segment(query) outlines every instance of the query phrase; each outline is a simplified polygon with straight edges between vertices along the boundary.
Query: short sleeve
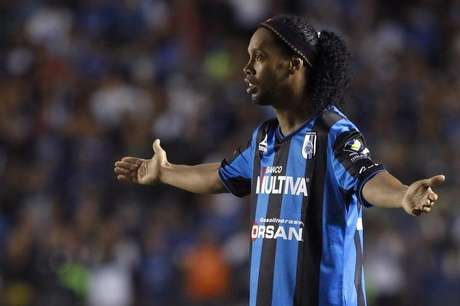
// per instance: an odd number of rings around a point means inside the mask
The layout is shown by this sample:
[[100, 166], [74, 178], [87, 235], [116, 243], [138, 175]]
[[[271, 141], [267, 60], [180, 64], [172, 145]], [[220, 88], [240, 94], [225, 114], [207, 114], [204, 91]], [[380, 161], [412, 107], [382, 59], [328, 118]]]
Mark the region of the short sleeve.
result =
[[368, 207], [372, 205], [366, 201], [362, 195], [362, 189], [367, 182], [378, 173], [385, 170], [382, 165], [374, 162], [371, 157], [370, 152], [362, 135], [358, 130], [349, 130], [338, 135], [333, 146], [333, 164], [335, 176], [339, 185], [343, 190], [356, 192], [357, 195], [361, 203]]
[[252, 138], [245, 147], [241, 147], [234, 151], [233, 157], [230, 159], [224, 159], [218, 172], [221, 180], [227, 190], [240, 198], [251, 193], [251, 179], [252, 175], [254, 147]]

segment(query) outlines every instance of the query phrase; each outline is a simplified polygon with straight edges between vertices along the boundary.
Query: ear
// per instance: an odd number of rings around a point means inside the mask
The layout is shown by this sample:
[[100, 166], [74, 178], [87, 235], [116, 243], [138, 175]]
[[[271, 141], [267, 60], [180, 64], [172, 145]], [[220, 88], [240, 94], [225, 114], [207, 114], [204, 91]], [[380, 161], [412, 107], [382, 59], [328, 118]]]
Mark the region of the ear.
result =
[[304, 63], [303, 59], [298, 56], [292, 56], [289, 65], [289, 70], [291, 74], [292, 74], [299, 70], [303, 67]]

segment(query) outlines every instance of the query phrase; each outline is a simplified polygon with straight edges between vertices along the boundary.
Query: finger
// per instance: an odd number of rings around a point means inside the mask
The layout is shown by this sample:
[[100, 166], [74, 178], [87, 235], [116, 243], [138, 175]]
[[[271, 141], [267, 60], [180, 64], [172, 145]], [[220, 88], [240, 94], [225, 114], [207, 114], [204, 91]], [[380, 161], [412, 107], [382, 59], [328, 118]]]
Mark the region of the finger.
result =
[[[121, 164], [116, 164], [114, 168], [115, 171], [115, 169], [131, 172], [137, 171], [136, 170], [138, 167], [136, 165], [132, 165], [131, 167], [131, 165]], [[125, 173], [124, 171], [123, 173]]]
[[439, 199], [437, 198], [439, 198], [437, 194], [433, 192], [431, 192], [428, 194], [428, 198], [432, 201], [435, 201]]
[[437, 175], [428, 179], [427, 184], [430, 187], [435, 187], [441, 185], [445, 180], [445, 176], [443, 175]]
[[120, 160], [123, 162], [135, 164], [140, 164], [142, 161], [143, 160], [135, 157], [124, 157]]
[[115, 163], [115, 167], [123, 168], [131, 170], [135, 170], [140, 166], [137, 164], [135, 164], [127, 162], [121, 161], [119, 161]]
[[138, 181], [136, 176], [131, 174], [129, 175], [128, 175], [121, 174], [117, 175], [117, 180], [122, 182], [125, 183], [137, 183]]
[[130, 168], [132, 166], [136, 166], [137, 164], [138, 163], [128, 162], [126, 161], [122, 159], [123, 160], [116, 161], [114, 164], [115, 168], [117, 166], [125, 167], [126, 168]]
[[133, 172], [129, 170], [128, 169], [119, 167], [115, 167], [114, 172], [117, 174], [125, 175], [129, 175]]
[[122, 161], [118, 161], [116, 162], [115, 162], [114, 166], [116, 167], [131, 168], [131, 166], [136, 165], [134, 164]]
[[158, 153], [158, 152], [161, 148], [160, 143], [160, 139], [155, 139], [153, 143], [152, 144], [153, 151], [156, 153]]
[[422, 206], [423, 207], [431, 207], [432, 205], [432, 201], [429, 199], [425, 199], [424, 201], [423, 199]]
[[152, 145], [153, 149], [153, 150], [155, 153], [156, 154], [163, 155], [160, 157], [164, 157], [165, 152], [161, 146], [160, 141], [160, 139], [156, 139], [153, 143]]
[[122, 182], [126, 182], [127, 183], [131, 181], [129, 177], [125, 175], [117, 175], [117, 180]]

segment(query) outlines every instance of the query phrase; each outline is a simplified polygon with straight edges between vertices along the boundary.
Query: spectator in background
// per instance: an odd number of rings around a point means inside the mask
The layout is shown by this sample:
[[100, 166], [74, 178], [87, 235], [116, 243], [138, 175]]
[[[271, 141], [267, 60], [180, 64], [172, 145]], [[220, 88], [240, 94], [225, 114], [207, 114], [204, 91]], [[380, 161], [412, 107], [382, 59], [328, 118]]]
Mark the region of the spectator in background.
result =
[[222, 305], [228, 298], [230, 286], [230, 271], [229, 266], [225, 259], [222, 251], [214, 240], [213, 233], [205, 229], [199, 234], [197, 243], [183, 256], [183, 264], [185, 268], [185, 288], [187, 299], [195, 305]]

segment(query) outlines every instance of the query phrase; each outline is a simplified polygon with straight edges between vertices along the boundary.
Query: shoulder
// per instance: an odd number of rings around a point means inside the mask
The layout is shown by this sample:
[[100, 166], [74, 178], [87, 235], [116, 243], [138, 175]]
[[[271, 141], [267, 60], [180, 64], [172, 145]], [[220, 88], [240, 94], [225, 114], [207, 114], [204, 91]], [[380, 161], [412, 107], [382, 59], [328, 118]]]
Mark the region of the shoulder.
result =
[[270, 118], [262, 123], [254, 130], [253, 135], [253, 139], [257, 141], [259, 139], [261, 139], [267, 135], [275, 132], [278, 126], [278, 120], [275, 118]]
[[355, 124], [337, 107], [332, 105], [325, 108], [322, 112], [318, 119], [320, 124], [328, 130], [329, 137], [332, 141], [334, 143], [337, 137], [345, 133], [347, 134], [356, 132], [359, 133], [359, 130]]
[[267, 133], [268, 132], [277, 128], [278, 126], [278, 122], [277, 118], [270, 118], [259, 125], [256, 129], [256, 131], [259, 131]]
[[342, 112], [336, 107], [328, 107], [328, 109], [324, 111], [322, 115], [323, 119], [321, 119], [329, 125], [329, 133], [328, 131], [329, 144], [333, 149], [336, 154], [340, 152], [345, 148], [346, 150], [348, 147], [348, 152], [353, 151], [358, 149], [367, 150], [366, 146], [366, 142], [363, 136], [357, 126]]

